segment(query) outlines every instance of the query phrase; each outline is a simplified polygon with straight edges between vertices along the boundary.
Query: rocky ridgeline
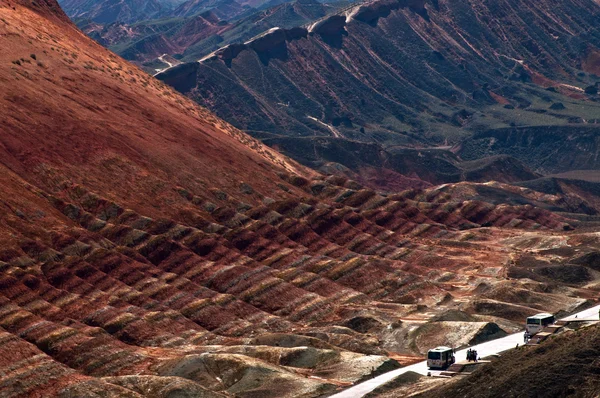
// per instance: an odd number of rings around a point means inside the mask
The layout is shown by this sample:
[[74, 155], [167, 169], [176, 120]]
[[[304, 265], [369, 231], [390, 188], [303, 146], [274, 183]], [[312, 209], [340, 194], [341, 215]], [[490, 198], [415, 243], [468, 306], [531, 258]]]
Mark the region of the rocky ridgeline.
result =
[[425, 0], [384, 0], [380, 1], [376, 1], [363, 5], [361, 5], [353, 9], [348, 13], [347, 22], [354, 20], [376, 25], [379, 19], [387, 17], [391, 11], [407, 7], [416, 12], [426, 15]]
[[[597, 145], [578, 133], [581, 129], [593, 129], [597, 118], [598, 102], [594, 87], [597, 74], [593, 65], [600, 43], [597, 27], [600, 16], [600, 6], [591, 0], [571, 0], [557, 5], [548, 1], [485, 2], [477, 5], [465, 0], [451, 2], [410, 1], [379, 1], [357, 6], [296, 29], [273, 29], [249, 41], [224, 47], [198, 62], [181, 68], [187, 72], [168, 71], [156, 77], [174, 86], [234, 125], [279, 148], [302, 163], [324, 170], [328, 162], [338, 163], [357, 175], [373, 168], [381, 179], [389, 172], [418, 176], [430, 183], [491, 180], [497, 177], [482, 169], [482, 173], [458, 172], [451, 179], [428, 178], [436, 169], [436, 158], [407, 171], [395, 156], [398, 148], [436, 148], [439, 158], [459, 155], [466, 160], [478, 160], [497, 155], [513, 156], [534, 172], [544, 173], [596, 168]], [[550, 137], [569, 130], [575, 136], [574, 145], [585, 149], [575, 162], [565, 161], [573, 151], [538, 138], [532, 141], [518, 138], [525, 129], [535, 129]], [[355, 150], [357, 143], [370, 150]], [[555, 22], [548, 25], [549, 15]]]
[[230, 44], [216, 51], [212, 54], [204, 58], [200, 62], [212, 61], [218, 59], [228, 62], [236, 58], [239, 53], [245, 50], [253, 50], [259, 53], [267, 53], [289, 42], [307, 37], [308, 35], [333, 36], [339, 35], [345, 32], [345, 26], [353, 20], [370, 23], [376, 23], [377, 19], [389, 15], [389, 11], [404, 8], [409, 8], [419, 12], [426, 12], [424, 6], [426, 0], [383, 0], [360, 6], [351, 9], [343, 15], [331, 15], [311, 24], [307, 27], [297, 27], [289, 29], [274, 28], [242, 44]]
[[[390, 11], [402, 8], [409, 8], [417, 12], [427, 13], [424, 7], [425, 0], [383, 0], [360, 6], [351, 9], [343, 15], [331, 15], [311, 24], [307, 27], [298, 27], [286, 29], [276, 27], [244, 43], [236, 43], [228, 45], [203, 58], [200, 62], [205, 62], [221, 60], [228, 65], [243, 51], [252, 50], [263, 56], [275, 55], [285, 49], [286, 43], [313, 35], [318, 35], [325, 39], [345, 34], [345, 26], [353, 20], [372, 24], [376, 24], [378, 19], [389, 15]], [[156, 77], [166, 82], [182, 92], [186, 92], [195, 86], [194, 76], [199, 68], [196, 62], [182, 64], [159, 73]]]

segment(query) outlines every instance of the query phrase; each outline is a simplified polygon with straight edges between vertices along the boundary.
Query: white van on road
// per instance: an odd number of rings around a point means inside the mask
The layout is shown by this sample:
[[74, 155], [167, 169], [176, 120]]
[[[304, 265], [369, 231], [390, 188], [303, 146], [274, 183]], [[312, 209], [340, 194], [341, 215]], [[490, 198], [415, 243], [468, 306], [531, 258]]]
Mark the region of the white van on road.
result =
[[556, 321], [553, 315], [548, 313], [541, 313], [527, 318], [526, 323], [526, 333], [530, 336], [532, 336], [539, 332], [547, 326], [552, 324]]
[[450, 347], [440, 346], [428, 351], [427, 360], [427, 366], [431, 369], [444, 369], [451, 365], [455, 362], [454, 350]]

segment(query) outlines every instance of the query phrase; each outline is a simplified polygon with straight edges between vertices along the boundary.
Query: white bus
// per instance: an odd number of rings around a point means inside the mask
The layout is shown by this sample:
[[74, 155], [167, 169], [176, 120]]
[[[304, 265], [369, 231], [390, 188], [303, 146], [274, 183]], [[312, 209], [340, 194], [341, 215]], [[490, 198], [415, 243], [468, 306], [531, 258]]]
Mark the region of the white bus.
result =
[[541, 313], [527, 318], [526, 323], [526, 332], [530, 337], [541, 331], [545, 327], [554, 323], [555, 319], [553, 315], [548, 313]]
[[437, 347], [428, 351], [427, 360], [427, 366], [431, 369], [442, 369], [446, 368], [451, 365], [455, 362], [454, 350], [450, 347], [440, 346], [442, 347]]

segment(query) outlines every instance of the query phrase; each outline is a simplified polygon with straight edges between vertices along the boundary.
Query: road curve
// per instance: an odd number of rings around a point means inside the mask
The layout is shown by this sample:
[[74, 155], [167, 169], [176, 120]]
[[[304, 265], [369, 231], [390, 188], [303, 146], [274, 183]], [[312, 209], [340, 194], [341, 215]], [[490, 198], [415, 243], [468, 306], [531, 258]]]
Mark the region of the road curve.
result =
[[[429, 371], [433, 375], [439, 374], [441, 371], [432, 371], [427, 368], [426, 360], [418, 363], [395, 370], [366, 381], [329, 397], [330, 398], [357, 398], [362, 397], [376, 388], [407, 372], [412, 371], [426, 376]], [[475, 349], [478, 353], [479, 357], [483, 357], [496, 354], [516, 347], [523, 344], [524, 333], [520, 332], [497, 339], [493, 340], [460, 350], [456, 352], [456, 356], [457, 360], [461, 360], [466, 359], [466, 351], [470, 348]], [[599, 305], [564, 318], [560, 320], [568, 321], [585, 319], [588, 320], [599, 320], [600, 305]]]

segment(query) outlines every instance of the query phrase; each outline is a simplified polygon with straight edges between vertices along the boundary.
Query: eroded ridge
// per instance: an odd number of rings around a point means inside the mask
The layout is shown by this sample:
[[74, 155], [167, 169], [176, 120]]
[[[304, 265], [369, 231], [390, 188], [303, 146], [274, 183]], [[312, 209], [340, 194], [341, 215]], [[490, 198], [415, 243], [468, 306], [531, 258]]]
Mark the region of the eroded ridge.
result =
[[[529, 259], [517, 245], [500, 244], [504, 241], [539, 240], [561, 241], [569, 220], [534, 206], [493, 205], [482, 201], [454, 200], [444, 190], [431, 189], [384, 196], [341, 177], [309, 179], [282, 173], [280, 184], [287, 189], [301, 189], [303, 198], [279, 200], [267, 199], [252, 207], [214, 189], [215, 203], [176, 186], [177, 193], [191, 205], [181, 220], [148, 217], [77, 185], [64, 185], [59, 196], [45, 194], [48, 204], [74, 222], [31, 239], [24, 230], [19, 234], [16, 247], [1, 251], [2, 266], [0, 326], [36, 353], [36, 367], [55, 366], [57, 378], [75, 373], [120, 386], [165, 383], [164, 377], [182, 377], [217, 392], [242, 393], [256, 384], [272, 395], [302, 389], [309, 397], [357, 380], [374, 371], [399, 365], [388, 355], [413, 355], [425, 351], [429, 342], [439, 338], [439, 331], [454, 332], [458, 321], [465, 323], [455, 342], [462, 344], [502, 332], [497, 323], [508, 329], [517, 327], [512, 323], [541, 304], [557, 309], [582, 303], [580, 299], [560, 297], [557, 291], [541, 291], [548, 283], [530, 281], [523, 284], [506, 277], [513, 271], [509, 264]], [[261, 369], [271, 375], [252, 382], [243, 379]], [[93, 381], [81, 377], [71, 388], [82, 388]], [[240, 370], [239, 378], [227, 379], [232, 367]], [[249, 184], [242, 185], [240, 196], [252, 189]], [[463, 183], [452, 190], [474, 189]], [[578, 281], [568, 289], [576, 293]], [[451, 315], [450, 308], [462, 315]], [[349, 363], [356, 369], [348, 373]]]
[[357, 381], [419, 359], [433, 342], [462, 346], [517, 330], [527, 314], [575, 308], [598, 291], [598, 236], [584, 228], [595, 226], [599, 204], [589, 187], [555, 180], [557, 186], [538, 181], [526, 188], [499, 183], [422, 184], [395, 194], [381, 194], [348, 178], [319, 175], [261, 144], [97, 45], [68, 23], [55, 4], [0, 1], [0, 24], [0, 101], [0, 264], [0, 387], [11, 397], [79, 396], [95, 392], [110, 396], [165, 396], [181, 390], [194, 397], [247, 396], [320, 396]]

